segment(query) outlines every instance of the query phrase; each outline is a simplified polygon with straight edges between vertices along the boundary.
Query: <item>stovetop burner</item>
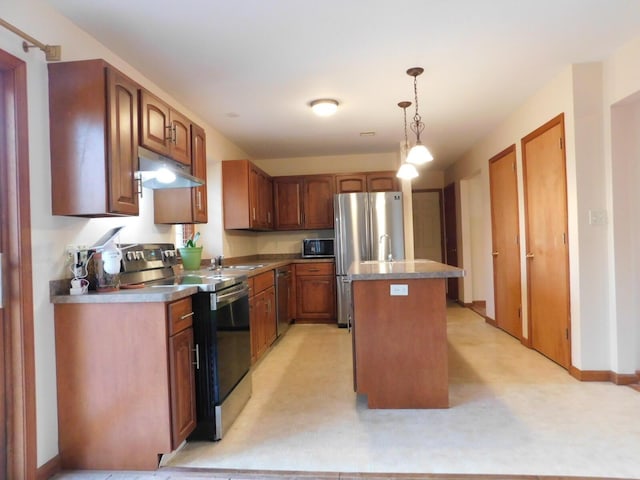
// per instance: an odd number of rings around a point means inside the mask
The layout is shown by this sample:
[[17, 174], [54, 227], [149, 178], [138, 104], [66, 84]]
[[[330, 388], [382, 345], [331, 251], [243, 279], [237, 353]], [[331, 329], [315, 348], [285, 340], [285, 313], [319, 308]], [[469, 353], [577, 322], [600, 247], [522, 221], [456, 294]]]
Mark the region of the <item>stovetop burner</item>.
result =
[[125, 286], [138, 285], [149, 287], [161, 287], [190, 285], [197, 286], [200, 292], [215, 292], [246, 280], [248, 275], [235, 272], [226, 275], [218, 271], [211, 271], [205, 274], [185, 272], [179, 267], [179, 259], [174, 245], [169, 243], [142, 243], [138, 244], [124, 244], [118, 245], [122, 252], [121, 285]]

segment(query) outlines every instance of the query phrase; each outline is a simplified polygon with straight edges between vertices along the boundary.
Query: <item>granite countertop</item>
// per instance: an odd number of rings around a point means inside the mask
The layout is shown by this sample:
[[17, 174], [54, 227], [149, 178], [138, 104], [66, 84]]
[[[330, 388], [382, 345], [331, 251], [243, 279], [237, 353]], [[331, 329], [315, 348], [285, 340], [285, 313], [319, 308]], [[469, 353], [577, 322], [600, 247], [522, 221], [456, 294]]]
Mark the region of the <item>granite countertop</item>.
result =
[[413, 260], [400, 260], [391, 262], [377, 261], [355, 262], [351, 265], [347, 273], [348, 280], [382, 280], [405, 279], [418, 279], [441, 278], [460, 277], [464, 276], [464, 270], [459, 268], [440, 263], [435, 261], [423, 259], [417, 259]]
[[[58, 280], [52, 282], [50, 300], [53, 304], [72, 303], [134, 303], [157, 302], [170, 302], [196, 294], [200, 290], [194, 285], [165, 285], [152, 287], [134, 288], [121, 288], [115, 291], [107, 292], [90, 291], [86, 294], [78, 295], [69, 295], [69, 280]], [[320, 258], [314, 259], [290, 258], [272, 260], [268, 259], [245, 261], [226, 266], [223, 270], [223, 276], [243, 276], [252, 277], [271, 270], [294, 263], [321, 262], [333, 262], [335, 258]], [[208, 276], [214, 273], [208, 267], [200, 270], [185, 272], [191, 275], [199, 275]], [[252, 269], [230, 268], [238, 265], [245, 266], [258, 266]]]

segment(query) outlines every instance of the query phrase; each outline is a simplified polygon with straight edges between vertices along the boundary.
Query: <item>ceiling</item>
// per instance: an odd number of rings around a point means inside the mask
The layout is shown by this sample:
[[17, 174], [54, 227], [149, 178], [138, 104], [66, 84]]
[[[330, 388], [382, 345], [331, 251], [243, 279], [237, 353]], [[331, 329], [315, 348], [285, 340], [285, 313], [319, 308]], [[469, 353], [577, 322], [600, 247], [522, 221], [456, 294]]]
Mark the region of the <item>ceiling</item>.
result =
[[[180, 1], [154, 0], [48, 0], [54, 7], [200, 116], [254, 159], [396, 152], [404, 138], [402, 111], [396, 103], [413, 99], [413, 78], [405, 74], [408, 67], [421, 66], [426, 70], [418, 79], [419, 111], [426, 125], [422, 138], [436, 158], [431, 168], [444, 168], [476, 143], [525, 100], [569, 64], [603, 60], [619, 46], [640, 33], [640, 0], [184, 0]], [[341, 102], [336, 116], [326, 118], [314, 117], [308, 105], [312, 99], [331, 97]], [[406, 111], [411, 121], [414, 104]], [[375, 136], [362, 136], [361, 132], [375, 132]]]

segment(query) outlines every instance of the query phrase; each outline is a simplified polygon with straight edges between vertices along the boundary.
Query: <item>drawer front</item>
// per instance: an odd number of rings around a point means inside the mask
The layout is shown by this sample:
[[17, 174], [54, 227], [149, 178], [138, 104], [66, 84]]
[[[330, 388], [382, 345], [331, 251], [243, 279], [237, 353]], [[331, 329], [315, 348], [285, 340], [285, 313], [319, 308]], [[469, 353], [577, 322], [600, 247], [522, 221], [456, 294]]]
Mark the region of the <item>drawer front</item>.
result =
[[169, 337], [187, 328], [192, 326], [193, 320], [193, 313], [191, 297], [189, 297], [170, 303], [167, 305], [169, 324]]
[[271, 270], [260, 274], [253, 277], [254, 283], [254, 289], [253, 294], [256, 294], [274, 285], [274, 272], [275, 271]]
[[296, 275], [334, 275], [334, 262], [318, 262], [314, 263], [312, 262], [310, 263], [300, 263], [296, 264]]

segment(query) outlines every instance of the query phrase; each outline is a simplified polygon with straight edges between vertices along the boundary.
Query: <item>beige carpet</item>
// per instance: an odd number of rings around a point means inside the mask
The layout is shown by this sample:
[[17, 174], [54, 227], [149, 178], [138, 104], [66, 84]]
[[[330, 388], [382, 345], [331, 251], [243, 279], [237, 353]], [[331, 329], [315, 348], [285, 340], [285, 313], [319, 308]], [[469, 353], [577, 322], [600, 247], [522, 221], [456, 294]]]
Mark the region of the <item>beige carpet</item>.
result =
[[356, 397], [352, 389], [351, 337], [346, 330], [324, 325], [295, 325], [253, 371], [254, 396], [223, 440], [215, 443], [189, 443], [169, 462], [168, 466], [226, 469], [340, 472], [453, 473], [591, 476], [640, 478], [640, 395], [632, 389], [611, 384], [577, 382], [563, 369], [501, 331], [486, 324], [482, 318], [469, 310], [454, 305], [447, 309], [450, 359], [450, 410], [368, 410], [365, 398]]

